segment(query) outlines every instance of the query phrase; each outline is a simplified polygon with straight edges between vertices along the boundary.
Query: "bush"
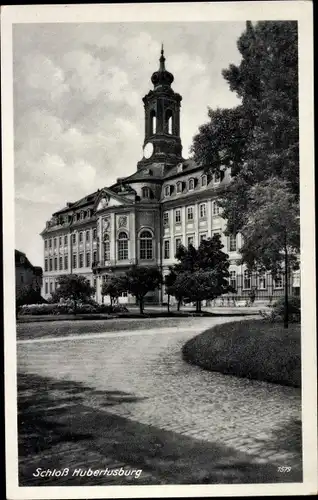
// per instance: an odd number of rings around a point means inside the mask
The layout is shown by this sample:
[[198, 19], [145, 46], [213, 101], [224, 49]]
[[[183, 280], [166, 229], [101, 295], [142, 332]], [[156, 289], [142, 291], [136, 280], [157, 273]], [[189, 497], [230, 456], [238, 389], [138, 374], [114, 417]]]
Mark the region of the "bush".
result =
[[[20, 315], [55, 315], [74, 314], [74, 305], [71, 300], [67, 300], [59, 303], [39, 304], [34, 304], [21, 306], [20, 311]], [[114, 305], [114, 306], [95, 303], [83, 304], [78, 304], [77, 311], [78, 314], [83, 314], [106, 313], [104, 314], [117, 313], [128, 312], [128, 309], [123, 305]]]
[[[269, 311], [264, 310], [260, 312], [261, 316], [266, 320], [270, 322], [282, 322], [284, 319], [284, 312], [285, 302], [284, 297], [281, 297], [272, 304], [268, 305]], [[291, 323], [300, 323], [301, 319], [301, 306], [300, 297], [292, 296], [288, 298], [288, 321]]]
[[301, 387], [301, 360], [300, 337], [300, 325], [292, 324], [288, 329], [283, 328], [283, 325], [267, 323], [261, 320], [245, 320], [218, 325], [191, 339], [184, 345], [182, 351], [184, 359], [188, 362], [199, 366], [205, 369], [231, 375], [297, 387]]

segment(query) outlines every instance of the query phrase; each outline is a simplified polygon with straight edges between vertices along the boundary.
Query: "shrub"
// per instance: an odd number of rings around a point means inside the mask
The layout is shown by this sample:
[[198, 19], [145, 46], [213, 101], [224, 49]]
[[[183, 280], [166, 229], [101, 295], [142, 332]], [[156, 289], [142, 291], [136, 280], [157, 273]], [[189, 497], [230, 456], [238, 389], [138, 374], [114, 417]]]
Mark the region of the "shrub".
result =
[[[74, 306], [73, 301], [67, 300], [59, 303], [39, 304], [34, 304], [21, 306], [20, 311], [20, 315], [55, 315], [74, 314]], [[117, 313], [128, 312], [128, 309], [123, 305], [101, 305], [97, 303], [92, 303], [88, 304], [84, 303], [80, 303], [77, 307], [77, 312], [81, 314], [106, 313], [104, 314]]]
[[[281, 297], [272, 304], [268, 305], [269, 311], [264, 310], [260, 312], [261, 316], [266, 320], [272, 322], [282, 322], [284, 318], [284, 308], [285, 306], [284, 297]], [[300, 323], [301, 317], [301, 305], [300, 298], [295, 296], [288, 297], [288, 321], [291, 323]]]

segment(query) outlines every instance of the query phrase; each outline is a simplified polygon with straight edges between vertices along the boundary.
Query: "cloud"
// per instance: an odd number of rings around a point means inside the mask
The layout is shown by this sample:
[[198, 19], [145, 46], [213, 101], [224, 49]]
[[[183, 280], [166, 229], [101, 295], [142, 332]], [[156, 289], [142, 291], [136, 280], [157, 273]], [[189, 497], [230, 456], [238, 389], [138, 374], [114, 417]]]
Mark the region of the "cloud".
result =
[[[164, 42], [167, 69], [175, 75], [173, 89], [183, 95], [181, 114], [181, 131], [185, 156], [200, 124], [207, 120], [207, 107], [232, 106], [238, 102], [221, 75], [222, 68], [240, 60], [235, 41], [245, 25], [241, 23], [101, 23], [62, 24], [22, 24], [14, 26], [14, 103], [15, 185], [17, 200], [17, 218], [16, 222], [17, 244], [23, 251], [24, 239], [27, 230], [34, 247], [28, 242], [28, 251], [35, 264], [42, 263], [42, 243], [39, 233], [40, 220], [43, 229], [47, 216], [69, 201], [73, 201], [98, 188], [112, 184], [119, 177], [132, 174], [142, 155], [141, 150], [144, 137], [144, 114], [142, 98], [152, 87], [150, 77], [158, 69], [161, 43]], [[35, 203], [41, 206], [36, 226], [31, 222], [36, 210]]]

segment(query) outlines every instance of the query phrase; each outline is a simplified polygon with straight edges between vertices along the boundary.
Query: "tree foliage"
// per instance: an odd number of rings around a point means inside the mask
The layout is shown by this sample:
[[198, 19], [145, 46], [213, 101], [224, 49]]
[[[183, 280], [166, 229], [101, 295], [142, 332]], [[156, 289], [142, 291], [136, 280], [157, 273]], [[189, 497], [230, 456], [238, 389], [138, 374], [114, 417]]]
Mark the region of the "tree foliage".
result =
[[70, 275], [60, 276], [57, 281], [57, 288], [54, 294], [54, 299], [57, 301], [62, 298], [66, 300], [71, 299], [74, 304], [74, 312], [76, 315], [77, 307], [79, 302], [85, 302], [89, 300], [95, 292], [95, 290], [90, 284], [88, 280], [84, 277], [79, 275], [73, 274], [68, 274]]
[[201, 126], [198, 133], [194, 138], [192, 148], [194, 159], [208, 171], [216, 172], [225, 166], [230, 166], [233, 179], [229, 188], [225, 188], [221, 193], [220, 204], [223, 208], [223, 216], [227, 221], [227, 232], [238, 232], [246, 222], [249, 202], [249, 190], [254, 185], [274, 177], [287, 181], [290, 191], [299, 199], [299, 131], [298, 108], [298, 48], [297, 23], [293, 21], [263, 21], [254, 24], [247, 22], [245, 30], [239, 39], [237, 45], [242, 58], [238, 66], [231, 64], [228, 69], [223, 70], [223, 75], [231, 90], [236, 93], [241, 102], [236, 108], [209, 110], [209, 122]]
[[134, 266], [126, 273], [124, 284], [125, 289], [134, 296], [135, 296], [139, 303], [140, 309], [140, 313], [143, 314], [144, 304], [144, 300], [145, 296], [148, 292], [156, 290], [162, 282], [162, 275], [158, 268], [154, 267]]
[[298, 204], [295, 196], [290, 192], [287, 182], [274, 178], [272, 178], [256, 185], [250, 189], [248, 211], [248, 219], [242, 228], [243, 244], [241, 251], [243, 261], [247, 263], [249, 268], [253, 270], [271, 270], [274, 275], [279, 273], [285, 262], [285, 254], [287, 251], [289, 267], [297, 267], [298, 263], [297, 255], [300, 249], [300, 228]]
[[126, 286], [124, 277], [120, 276], [116, 276], [114, 275], [108, 280], [107, 280], [102, 284], [101, 293], [104, 296], [110, 296], [111, 301], [111, 305], [113, 303], [114, 299], [118, 299], [119, 296], [125, 291], [126, 291]]
[[211, 239], [202, 240], [197, 250], [192, 244], [187, 248], [183, 246], [178, 247], [176, 258], [179, 262], [170, 269], [170, 273], [166, 278], [167, 292], [176, 297], [178, 301], [183, 300], [190, 302], [196, 302], [196, 309], [200, 312], [202, 300], [212, 300], [220, 295], [227, 293], [234, 290], [229, 284], [229, 262], [228, 255], [222, 251], [223, 246], [221, 242], [220, 235], [214, 235]]

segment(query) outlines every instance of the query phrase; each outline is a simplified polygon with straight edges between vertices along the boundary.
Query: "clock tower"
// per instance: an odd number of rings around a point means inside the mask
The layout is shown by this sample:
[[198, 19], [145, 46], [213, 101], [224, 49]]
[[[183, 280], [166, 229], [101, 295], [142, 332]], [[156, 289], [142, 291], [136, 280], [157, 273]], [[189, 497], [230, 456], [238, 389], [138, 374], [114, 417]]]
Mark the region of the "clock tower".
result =
[[171, 86], [174, 79], [173, 75], [165, 69], [165, 62], [164, 51], [162, 45], [159, 70], [153, 73], [151, 80], [154, 87], [143, 99], [145, 114], [145, 138], [143, 146], [143, 156], [142, 160], [138, 162], [138, 170], [146, 168], [153, 163], [160, 163], [165, 165], [165, 170], [175, 165], [183, 160], [182, 155], [182, 146], [180, 136], [180, 108], [182, 98], [180, 94], [174, 92]]

